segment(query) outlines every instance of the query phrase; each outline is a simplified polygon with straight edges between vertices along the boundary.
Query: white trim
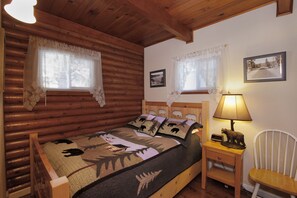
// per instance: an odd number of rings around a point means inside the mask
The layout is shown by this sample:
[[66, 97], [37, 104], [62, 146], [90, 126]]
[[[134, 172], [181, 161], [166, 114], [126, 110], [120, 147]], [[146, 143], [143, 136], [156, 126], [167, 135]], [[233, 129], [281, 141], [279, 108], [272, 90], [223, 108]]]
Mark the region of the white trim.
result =
[[[260, 188], [258, 192], [258, 196], [256, 197], [271, 198], [281, 198], [281, 197], [266, 191], [262, 190], [260, 185]], [[252, 193], [253, 193], [254, 187], [254, 186], [247, 184], [243, 183], [242, 185], [244, 189]]]

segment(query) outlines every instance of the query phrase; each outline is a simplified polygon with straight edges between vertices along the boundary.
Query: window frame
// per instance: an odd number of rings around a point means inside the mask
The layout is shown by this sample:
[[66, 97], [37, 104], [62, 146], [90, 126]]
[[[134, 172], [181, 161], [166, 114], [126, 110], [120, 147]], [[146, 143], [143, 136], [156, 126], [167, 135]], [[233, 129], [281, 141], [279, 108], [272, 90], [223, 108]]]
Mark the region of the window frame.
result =
[[[94, 74], [95, 72], [95, 60], [91, 58], [88, 59], [85, 57], [82, 58], [93, 62], [93, 66], [90, 73], [90, 78], [92, 78], [90, 82], [88, 87], [73, 87], [71, 86], [71, 82], [69, 79], [69, 83], [70, 87], [68, 88], [54, 88], [46, 86], [46, 90], [51, 91], [66, 91], [83, 92], [87, 92], [91, 90], [92, 88], [92, 84], [94, 84], [95, 78], [96, 78]], [[55, 51], [55, 53], [60, 53], [66, 56], [69, 55], [75, 56], [75, 53], [70, 51], [71, 50], [61, 50], [52, 48], [46, 49], [41, 47], [41, 48], [38, 49], [38, 59], [40, 59], [42, 60], [41, 54], [39, 53], [46, 53], [51, 51]], [[44, 81], [44, 77], [43, 72], [45, 68], [43, 65], [39, 65], [41, 66], [38, 66], [41, 71], [40, 81], [42, 85]], [[65, 72], [67, 76], [67, 78], [71, 79], [71, 71], [70, 68], [68, 72]], [[45, 84], [49, 85], [46, 83], [45, 83]], [[44, 52], [41, 52], [42, 51]]]
[[[216, 86], [212, 86], [214, 87], [199, 87], [196, 89], [188, 90], [184, 90], [182, 88], [180, 94], [209, 94], [209, 92], [208, 90], [213, 88]], [[182, 67], [180, 68], [175, 70], [175, 72], [180, 71], [178, 75], [182, 75], [186, 72], [184, 72], [186, 66], [182, 63], [179, 63], [182, 65], [178, 65], [175, 67]], [[215, 69], [215, 71], [214, 72], [213, 70], [215, 77], [218, 71], [218, 67], [216, 64]], [[213, 78], [216, 81], [212, 82], [215, 85], [217, 84], [217, 77]], [[192, 67], [198, 67], [200, 66], [194, 65], [189, 66]], [[199, 62], [195, 62], [194, 60], [194, 64], [199, 64]], [[208, 84], [207, 82], [208, 78], [207, 78], [205, 82], [207, 84]], [[196, 73], [195, 78], [197, 78], [197, 74]], [[179, 60], [179, 61], [183, 61], [183, 60]], [[186, 60], [184, 60], [184, 61], [188, 61]], [[183, 77], [184, 79], [184, 76]]]

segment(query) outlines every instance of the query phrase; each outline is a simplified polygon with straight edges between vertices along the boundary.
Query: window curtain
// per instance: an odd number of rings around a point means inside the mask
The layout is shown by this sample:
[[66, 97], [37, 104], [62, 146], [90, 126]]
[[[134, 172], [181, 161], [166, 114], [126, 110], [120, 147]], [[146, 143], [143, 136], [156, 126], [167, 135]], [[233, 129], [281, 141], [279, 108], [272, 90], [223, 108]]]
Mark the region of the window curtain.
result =
[[[69, 45], [62, 43], [33, 36], [30, 36], [28, 50], [25, 63], [24, 72], [24, 82], [23, 103], [25, 108], [31, 111], [40, 100], [41, 97], [45, 97], [46, 102], [46, 94], [47, 90], [52, 89], [56, 84], [56, 88], [64, 88], [68, 90], [74, 90], [62, 81], [68, 81], [72, 80], [75, 87], [75, 80], [79, 80], [81, 85], [82, 84], [87, 86], [75, 88], [77, 90], [89, 91], [97, 101], [101, 107], [105, 105], [105, 98], [104, 94], [102, 76], [101, 53], [99, 52], [74, 46]], [[66, 79], [70, 77], [62, 74], [65, 69], [71, 67], [72, 77], [76, 79]], [[90, 68], [94, 70], [89, 72], [92, 76], [83, 77], [81, 74], [86, 69], [90, 69]], [[48, 69], [52, 69], [55, 73], [51, 75], [47, 74]], [[46, 55], [50, 54], [51, 58], [49, 62]], [[56, 69], [49, 68], [54, 66]], [[86, 82], [80, 82], [85, 80]]]
[[[185, 87], [187, 81], [186, 81], [190, 74], [194, 72], [195, 74], [197, 86], [207, 87], [208, 93], [214, 96], [217, 94], [222, 93], [225, 87], [224, 82], [224, 67], [226, 67], [227, 57], [227, 45], [221, 45], [215, 47], [194, 52], [181, 57], [177, 57], [173, 59], [173, 67], [171, 70], [171, 80], [168, 97], [167, 98], [167, 103], [169, 106], [180, 97], [181, 94]], [[199, 90], [205, 90], [204, 88]]]

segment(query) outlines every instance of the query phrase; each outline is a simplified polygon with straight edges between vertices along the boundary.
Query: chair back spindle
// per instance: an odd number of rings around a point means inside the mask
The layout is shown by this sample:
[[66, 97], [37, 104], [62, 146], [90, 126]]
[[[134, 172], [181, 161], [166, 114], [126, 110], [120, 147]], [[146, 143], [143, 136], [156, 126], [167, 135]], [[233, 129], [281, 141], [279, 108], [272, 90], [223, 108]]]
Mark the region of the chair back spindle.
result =
[[275, 130], [268, 129], [260, 132], [255, 136], [254, 141], [254, 151], [255, 167], [258, 169], [264, 169], [274, 171], [281, 174], [286, 175], [296, 180], [297, 176], [297, 151], [296, 153], [297, 147], [297, 141], [295, 137], [285, 131]]
[[291, 198], [296, 198], [297, 194], [297, 150], [297, 138], [290, 134], [284, 131], [278, 130], [267, 129], [262, 131], [255, 136], [254, 141], [254, 154], [255, 168], [252, 168], [249, 173], [250, 178], [255, 181], [255, 185], [253, 193], [251, 198], [256, 198], [261, 184], [263, 185], [283, 192], [289, 194]]

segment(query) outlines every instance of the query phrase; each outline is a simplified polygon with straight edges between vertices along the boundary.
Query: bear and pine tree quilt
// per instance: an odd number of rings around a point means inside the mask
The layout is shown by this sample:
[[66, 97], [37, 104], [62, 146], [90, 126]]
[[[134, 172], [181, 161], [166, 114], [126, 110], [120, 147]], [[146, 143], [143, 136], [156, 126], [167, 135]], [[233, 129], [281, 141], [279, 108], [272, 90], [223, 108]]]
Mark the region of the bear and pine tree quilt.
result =
[[[58, 140], [44, 144], [43, 148], [56, 173], [60, 176], [67, 176], [70, 183], [70, 190], [73, 197], [89, 197], [83, 195], [85, 190], [89, 189], [105, 180], [109, 179], [114, 176], [123, 172], [123, 170], [130, 170], [139, 165], [143, 167], [136, 172], [132, 173], [131, 180], [121, 182], [127, 182], [132, 186], [129, 190], [129, 197], [142, 197], [150, 194], [153, 192], [146, 192], [149, 186], [155, 186], [154, 182], [159, 182], [164, 180], [157, 181], [162, 172], [168, 174], [164, 170], [164, 163], [162, 168], [152, 165], [156, 168], [149, 167], [145, 167], [143, 162], [151, 160], [153, 164], [156, 157], [171, 150], [178, 147], [180, 143], [174, 139], [166, 137], [158, 136], [153, 137], [144, 133], [140, 133], [133, 129], [128, 127], [123, 127], [104, 132], [102, 131], [90, 135], [80, 136]], [[117, 180], [110, 183], [103, 189], [115, 187]], [[109, 190], [111, 194], [117, 190]], [[91, 190], [94, 196], [95, 191]], [[176, 169], [180, 172], [182, 170]], [[174, 155], [179, 152], [175, 152]]]

